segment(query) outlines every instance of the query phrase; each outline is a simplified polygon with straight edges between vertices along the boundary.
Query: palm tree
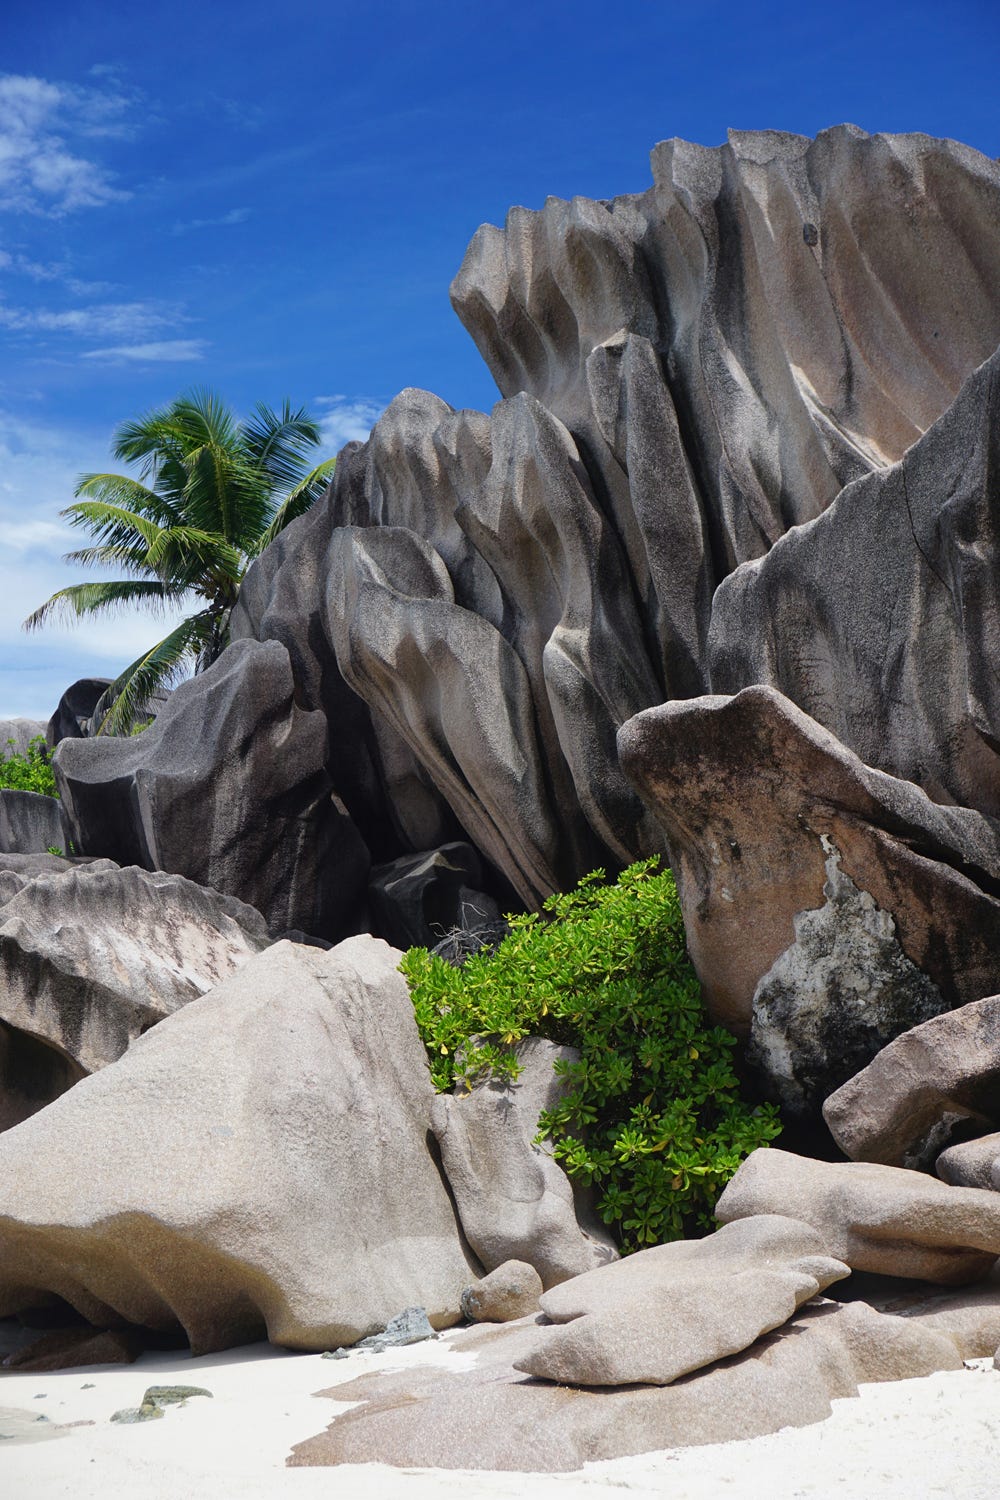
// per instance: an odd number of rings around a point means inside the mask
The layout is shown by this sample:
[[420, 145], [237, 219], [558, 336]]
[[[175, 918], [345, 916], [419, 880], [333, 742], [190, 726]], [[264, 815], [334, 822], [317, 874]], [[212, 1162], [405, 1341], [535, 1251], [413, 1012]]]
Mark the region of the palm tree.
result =
[[159, 642], [129, 665], [106, 691], [94, 712], [102, 733], [125, 733], [144, 711], [152, 695], [191, 667], [199, 672], [214, 662], [227, 643], [230, 614], [248, 565], [288, 523], [307, 510], [329, 484], [334, 458], [307, 469], [308, 454], [321, 440], [318, 425], [303, 409], [293, 412], [287, 399], [279, 414], [260, 404], [244, 423], [210, 391], [194, 391], [160, 409], [117, 427], [112, 445], [115, 458], [139, 465], [138, 477], [111, 473], [81, 475], [74, 492], [78, 500], [61, 513], [93, 535], [96, 544], [68, 554], [66, 562], [121, 570], [121, 581], [80, 583], [58, 591], [24, 622], [24, 629], [34, 630], [59, 613], [79, 618], [136, 604], [166, 611], [193, 596], [203, 604]]

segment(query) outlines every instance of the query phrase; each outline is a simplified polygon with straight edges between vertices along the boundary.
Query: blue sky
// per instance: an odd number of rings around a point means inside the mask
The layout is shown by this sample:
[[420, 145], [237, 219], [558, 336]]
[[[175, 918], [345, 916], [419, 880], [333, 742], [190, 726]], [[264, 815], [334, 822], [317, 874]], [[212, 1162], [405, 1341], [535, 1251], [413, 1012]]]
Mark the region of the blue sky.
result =
[[0, 0], [0, 716], [49, 716], [63, 687], [79, 675], [112, 675], [163, 629], [140, 615], [25, 637], [19, 621], [55, 589], [81, 576], [59, 560], [79, 539], [58, 518], [79, 472], [107, 467], [113, 426], [198, 384], [216, 389], [242, 411], [289, 396], [321, 415], [330, 452], [365, 428], [399, 388], [423, 385], [457, 406], [490, 407], [497, 390], [448, 303], [448, 285], [478, 224], [501, 221], [511, 203], [539, 206], [547, 195], [604, 197], [647, 187], [651, 145], [672, 135], [719, 145], [727, 128], [785, 128], [807, 134], [847, 119], [871, 131], [926, 130], [1000, 156], [1000, 9], [994, 0], [837, 3], [628, 0], [490, 4], [372, 0], [365, 6], [318, 0], [128, 0]]

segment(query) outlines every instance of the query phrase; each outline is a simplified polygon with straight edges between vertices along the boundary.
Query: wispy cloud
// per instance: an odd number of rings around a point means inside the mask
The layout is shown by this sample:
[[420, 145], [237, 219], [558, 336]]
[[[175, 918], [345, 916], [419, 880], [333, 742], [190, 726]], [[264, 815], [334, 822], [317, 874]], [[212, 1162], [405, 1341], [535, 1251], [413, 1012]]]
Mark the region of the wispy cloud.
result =
[[385, 402], [365, 397], [349, 397], [342, 395], [315, 397], [314, 404], [320, 411], [321, 438], [324, 446], [336, 452], [349, 441], [364, 441], [368, 436], [372, 427], [385, 408]]
[[112, 363], [140, 363], [187, 362], [201, 360], [208, 345], [205, 340], [173, 340], [126, 345], [98, 349], [85, 352], [82, 357], [88, 359], [96, 359]]
[[104, 338], [135, 339], [186, 321], [182, 310], [174, 305], [135, 301], [124, 303], [102, 303], [60, 310], [45, 308], [23, 308], [0, 303], [0, 326], [16, 332], [39, 333], [62, 333], [86, 339]]
[[8, 211], [57, 216], [126, 199], [130, 194], [114, 184], [113, 175], [90, 154], [80, 154], [74, 143], [131, 134], [130, 111], [135, 99], [118, 85], [88, 88], [52, 82], [32, 76], [0, 74], [0, 207]]
[[37, 283], [57, 283], [63, 285], [73, 296], [95, 296], [106, 295], [116, 289], [113, 283], [84, 280], [74, 275], [71, 266], [67, 261], [49, 262], [37, 261], [21, 253], [0, 250], [0, 269], [28, 278]]
[[67, 530], [65, 525], [51, 520], [35, 520], [21, 521], [6, 519], [3, 530], [3, 547], [20, 555], [40, 550], [50, 552], [55, 549], [61, 549], [67, 541]]
[[243, 223], [250, 217], [251, 209], [243, 207], [237, 207], [218, 217], [200, 218], [184, 221], [176, 221], [172, 227], [171, 233], [175, 236], [202, 229], [235, 226]]

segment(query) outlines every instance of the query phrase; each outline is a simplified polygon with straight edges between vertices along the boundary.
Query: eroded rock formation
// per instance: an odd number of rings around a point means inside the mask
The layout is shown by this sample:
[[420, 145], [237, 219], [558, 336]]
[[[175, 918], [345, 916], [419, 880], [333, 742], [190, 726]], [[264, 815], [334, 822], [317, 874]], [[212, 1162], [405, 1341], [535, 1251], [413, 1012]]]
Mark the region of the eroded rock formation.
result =
[[235, 643], [209, 670], [178, 687], [150, 727], [132, 738], [65, 739], [57, 750], [53, 763], [74, 848], [148, 869], [177, 873], [256, 907], [276, 933], [292, 929], [332, 938], [351, 925], [363, 896], [369, 855], [348, 814], [332, 795], [332, 784], [325, 768], [328, 731], [325, 716], [299, 708], [288, 654], [279, 643]]
[[597, 1391], [523, 1377], [516, 1366], [546, 1337], [559, 1338], [562, 1328], [539, 1329], [534, 1317], [502, 1327], [473, 1328], [458, 1335], [451, 1346], [458, 1353], [477, 1356], [473, 1367], [460, 1373], [432, 1368], [367, 1374], [322, 1393], [335, 1401], [361, 1403], [334, 1418], [326, 1431], [294, 1447], [290, 1466], [380, 1462], [406, 1467], [544, 1472], [580, 1469], [586, 1463], [630, 1454], [744, 1438], [825, 1420], [835, 1400], [855, 1395], [860, 1382], [913, 1378], [936, 1370], [960, 1368], [963, 1359], [987, 1355], [1000, 1335], [1000, 1294], [995, 1288], [944, 1297], [915, 1294], [903, 1316], [877, 1310], [860, 1301], [842, 1305], [824, 1298], [803, 1307], [787, 1324], [753, 1343], [743, 1354], [711, 1364], [664, 1387], [636, 1386]]
[[617, 1258], [613, 1239], [597, 1221], [581, 1226], [588, 1218], [585, 1194], [578, 1195], [547, 1143], [537, 1143], [539, 1116], [557, 1105], [567, 1085], [552, 1069], [556, 1060], [577, 1060], [579, 1053], [542, 1039], [529, 1037], [517, 1045], [517, 1058], [521, 1071], [516, 1080], [480, 1080], [470, 1089], [436, 1096], [429, 1116], [465, 1236], [488, 1273], [514, 1259], [533, 1265], [546, 1289]]
[[[155, 1329], [183, 1329], [196, 1354], [263, 1337], [292, 1348], [323, 1351], [380, 1330], [401, 1307], [420, 1303], [439, 1327], [458, 1321], [460, 1295], [480, 1269], [464, 1248], [446, 1188], [426, 1142], [433, 1093], [397, 951], [366, 935], [326, 952], [286, 942], [275, 944], [228, 980], [140, 1037], [119, 1062], [86, 1079], [44, 1111], [0, 1137], [0, 1317], [57, 1295], [99, 1328], [131, 1323]], [[80, 1160], [91, 1164], [87, 1182], [80, 1182]]]
[[[0, 870], [0, 1131], [42, 1108], [80, 1078], [112, 1063], [147, 1029], [215, 986], [271, 942], [262, 916], [247, 905], [178, 876], [117, 867], [107, 860], [77, 865], [39, 855], [19, 869]], [[32, 872], [32, 864], [57, 867]]]
[[[969, 1061], [1000, 982], [1000, 608], [996, 480], [1000, 462], [1000, 165], [954, 143], [837, 128], [811, 141], [774, 132], [738, 132], [719, 150], [668, 141], [655, 149], [650, 190], [606, 202], [553, 200], [476, 234], [451, 293], [496, 379], [502, 398], [488, 416], [404, 390], [363, 443], [344, 449], [329, 493], [256, 561], [232, 617], [233, 645], [135, 740], [63, 742], [55, 761], [76, 849], [183, 874], [260, 907], [269, 926], [334, 939], [366, 920], [421, 937], [469, 894], [534, 906], [587, 871], [665, 851], [677, 875], [690, 948], [714, 1016], [742, 1036], [767, 1092], [813, 1122], [833, 1089], [827, 1117], [851, 1153], [936, 1169], [945, 1182], [896, 1165], [820, 1162], [765, 1148], [744, 1163], [719, 1202], [719, 1234], [600, 1266], [614, 1252], [580, 1219], [571, 1184], [536, 1138], [539, 1109], [554, 1102], [553, 1044], [530, 1042], [519, 1083], [434, 1099], [396, 953], [368, 937], [326, 951], [280, 944], [134, 1042], [124, 1056], [0, 1139], [0, 1313], [58, 1296], [96, 1323], [184, 1329], [198, 1351], [261, 1334], [299, 1349], [354, 1342], [418, 1302], [443, 1326], [467, 1309], [505, 1318], [540, 1299], [544, 1314], [470, 1334], [460, 1347], [485, 1358], [462, 1377], [408, 1372], [335, 1389], [358, 1406], [297, 1452], [295, 1463], [368, 1461], [551, 1470], [670, 1444], [715, 1441], [818, 1420], [862, 1381], [919, 1375], [992, 1352], [1000, 1339], [996, 1280], [967, 1293], [908, 1297], [904, 1316], [818, 1296], [848, 1270], [957, 1283], [987, 1277], [1000, 1251], [993, 1061]], [[56, 1036], [78, 1018], [39, 984], [0, 1030], [0, 1054], [56, 1094], [92, 1063]], [[0, 954], [14, 913], [52, 883], [100, 877], [0, 864]], [[101, 1169], [80, 1193], [80, 1142], [98, 1145]], [[958, 1114], [984, 1135], [937, 1154]], [[64, 1077], [37, 1071], [45, 1039], [60, 1047]], [[84, 698], [63, 704], [66, 734], [85, 731]], [[112, 993], [103, 1025], [132, 1037]], [[96, 1057], [90, 1013], [77, 1028]], [[930, 1067], [926, 1038], [946, 1039]]]
[[712, 696], [651, 708], [624, 727], [619, 740], [622, 764], [663, 824], [683, 906], [688, 946], [715, 1018], [750, 1039], [755, 1061], [778, 1096], [795, 1112], [815, 1113], [828, 1093], [859, 1071], [892, 1037], [938, 1012], [981, 998], [1000, 971], [1000, 828], [974, 810], [939, 805], [913, 784], [870, 769], [832, 735], [770, 687], [752, 687], [731, 698]]
[[[611, 869], [666, 847], [662, 826], [620, 770], [615, 735], [632, 716], [659, 703], [765, 683], [776, 686], [866, 762], [943, 800], [994, 811], [993, 690], [988, 670], [997, 613], [989, 464], [998, 426], [994, 353], [1000, 337], [1000, 166], [966, 147], [920, 135], [874, 136], [844, 125], [811, 140], [776, 132], [735, 132], [720, 149], [665, 141], [652, 152], [653, 187], [606, 202], [548, 200], [541, 211], [512, 210], [503, 229], [485, 225], [473, 239], [452, 289], [453, 300], [503, 393], [491, 414], [453, 410], [430, 393], [404, 390], [378, 421], [367, 443], [344, 449], [328, 496], [279, 538], [250, 571], [231, 624], [237, 651], [250, 639], [285, 647], [298, 708], [321, 714], [331, 730], [322, 757], [333, 788], [378, 865], [467, 837], [489, 863], [489, 893], [531, 905], [599, 864]], [[219, 733], [200, 777], [226, 760]], [[275, 924], [320, 930], [310, 913]], [[274, 921], [266, 890], [245, 893]], [[801, 890], [797, 913], [822, 902]]]
[[764, 1214], [794, 1215], [818, 1231], [828, 1252], [856, 1270], [957, 1285], [985, 1278], [1000, 1255], [1000, 1195], [993, 1192], [949, 1186], [925, 1174], [875, 1163], [818, 1161], [773, 1148], [761, 1148], [745, 1160], [724, 1191], [716, 1207], [716, 1218], [723, 1224]]

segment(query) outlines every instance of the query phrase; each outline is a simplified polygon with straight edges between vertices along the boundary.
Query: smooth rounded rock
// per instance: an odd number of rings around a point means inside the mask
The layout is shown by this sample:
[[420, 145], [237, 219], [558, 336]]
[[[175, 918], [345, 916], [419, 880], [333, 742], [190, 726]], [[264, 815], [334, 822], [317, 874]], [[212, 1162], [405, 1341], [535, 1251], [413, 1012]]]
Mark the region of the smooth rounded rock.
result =
[[487, 1276], [464, 1291], [461, 1300], [461, 1306], [464, 1316], [474, 1322], [509, 1322], [538, 1311], [543, 1289], [542, 1280], [535, 1268], [523, 1261], [509, 1260], [492, 1270]]

